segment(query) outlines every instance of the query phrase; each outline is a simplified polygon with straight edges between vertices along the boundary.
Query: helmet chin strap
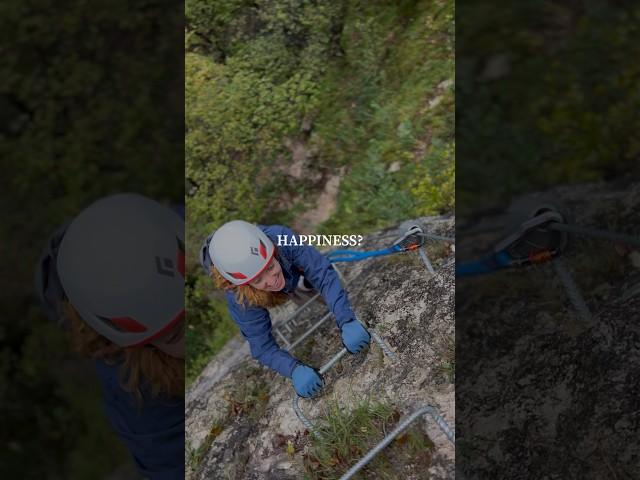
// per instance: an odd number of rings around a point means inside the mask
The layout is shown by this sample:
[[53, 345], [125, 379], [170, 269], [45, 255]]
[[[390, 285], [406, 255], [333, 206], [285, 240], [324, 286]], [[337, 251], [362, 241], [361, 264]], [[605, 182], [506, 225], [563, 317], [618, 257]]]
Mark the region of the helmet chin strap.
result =
[[57, 269], [57, 263], [58, 249], [64, 237], [65, 232], [71, 222], [67, 222], [56, 230], [49, 239], [46, 245], [45, 249], [38, 262], [35, 277], [35, 291], [43, 307], [48, 318], [60, 324], [64, 324], [65, 320], [60, 309], [62, 302], [66, 299], [66, 295], [62, 286]]

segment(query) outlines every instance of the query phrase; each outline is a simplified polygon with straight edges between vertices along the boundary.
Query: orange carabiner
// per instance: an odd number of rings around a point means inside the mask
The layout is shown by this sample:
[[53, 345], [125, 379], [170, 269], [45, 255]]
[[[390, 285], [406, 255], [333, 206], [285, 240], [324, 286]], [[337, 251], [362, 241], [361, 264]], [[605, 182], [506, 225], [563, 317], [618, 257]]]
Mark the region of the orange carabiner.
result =
[[538, 264], [543, 263], [549, 261], [553, 259], [553, 253], [549, 250], [540, 250], [542, 251], [533, 252], [529, 254], [528, 259], [531, 264]]

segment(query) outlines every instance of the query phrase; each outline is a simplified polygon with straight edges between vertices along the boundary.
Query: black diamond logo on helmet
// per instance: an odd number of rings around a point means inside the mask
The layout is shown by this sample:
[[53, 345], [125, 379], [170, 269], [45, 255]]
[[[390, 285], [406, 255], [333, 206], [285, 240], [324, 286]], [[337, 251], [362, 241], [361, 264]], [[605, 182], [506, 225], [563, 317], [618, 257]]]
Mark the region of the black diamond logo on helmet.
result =
[[173, 261], [169, 258], [164, 258], [162, 259], [156, 255], [155, 259], [156, 269], [159, 274], [171, 277], [175, 276], [174, 270], [174, 266]]
[[250, 251], [252, 255], [258, 256], [259, 255], [258, 250], [256, 247], [250, 247]]

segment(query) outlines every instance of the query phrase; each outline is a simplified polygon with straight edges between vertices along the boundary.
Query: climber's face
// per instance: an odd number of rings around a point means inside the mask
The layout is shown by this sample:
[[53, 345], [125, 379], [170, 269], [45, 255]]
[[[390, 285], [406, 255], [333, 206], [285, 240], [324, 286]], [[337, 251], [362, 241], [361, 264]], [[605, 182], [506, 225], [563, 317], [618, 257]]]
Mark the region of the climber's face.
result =
[[285, 285], [284, 276], [279, 262], [273, 257], [267, 267], [257, 278], [250, 282], [250, 285], [256, 289], [268, 291], [279, 291], [283, 289]]

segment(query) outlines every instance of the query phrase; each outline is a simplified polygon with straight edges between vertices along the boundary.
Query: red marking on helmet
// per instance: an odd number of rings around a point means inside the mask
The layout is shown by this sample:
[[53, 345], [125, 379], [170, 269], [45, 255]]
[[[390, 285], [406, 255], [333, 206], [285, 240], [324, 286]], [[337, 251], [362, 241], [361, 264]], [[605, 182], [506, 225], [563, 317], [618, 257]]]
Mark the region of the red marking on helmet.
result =
[[177, 269], [182, 276], [185, 277], [185, 252], [181, 250], [178, 250], [177, 255]]
[[228, 272], [226, 273], [236, 279], [242, 280], [247, 278], [245, 275], [239, 272]]
[[271, 259], [275, 256], [276, 248], [274, 248], [262, 267], [259, 271], [254, 274], [251, 278], [249, 278], [242, 283], [238, 284], [239, 285], [245, 285], [249, 283], [258, 277], [267, 267], [270, 263]]
[[262, 241], [260, 240], [259, 252], [261, 256], [262, 256], [265, 260], [267, 256], [267, 252], [266, 247]]
[[113, 323], [121, 329], [128, 332], [133, 333], [140, 333], [146, 331], [147, 329], [146, 327], [134, 319], [130, 317], [114, 317], [109, 319]]
[[130, 347], [136, 347], [144, 345], [149, 343], [155, 340], [165, 334], [178, 323], [184, 320], [185, 316], [185, 310], [183, 309], [174, 317], [162, 328], [149, 337], [127, 346]]

